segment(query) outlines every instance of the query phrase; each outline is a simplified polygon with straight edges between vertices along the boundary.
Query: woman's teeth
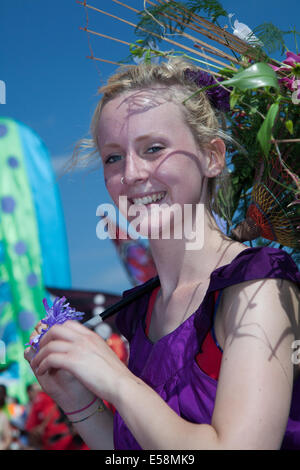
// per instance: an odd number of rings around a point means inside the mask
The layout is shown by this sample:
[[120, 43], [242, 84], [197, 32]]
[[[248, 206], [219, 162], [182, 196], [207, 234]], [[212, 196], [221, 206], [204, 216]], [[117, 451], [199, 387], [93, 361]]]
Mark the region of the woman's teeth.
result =
[[136, 204], [149, 204], [160, 200], [165, 196], [166, 192], [162, 192], [160, 193], [152, 194], [151, 196], [147, 196], [142, 198], [136, 198], [132, 199], [133, 203]]

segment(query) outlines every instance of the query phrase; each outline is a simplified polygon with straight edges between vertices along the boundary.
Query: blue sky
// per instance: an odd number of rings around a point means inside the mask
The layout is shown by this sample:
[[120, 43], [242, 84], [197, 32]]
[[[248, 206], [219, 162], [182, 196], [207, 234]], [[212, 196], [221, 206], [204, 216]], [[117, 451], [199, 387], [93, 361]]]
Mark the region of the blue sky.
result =
[[[90, 52], [86, 33], [78, 29], [85, 24], [85, 10], [74, 0], [0, 0], [0, 44], [1, 56], [0, 79], [6, 82], [6, 104], [0, 104], [0, 115], [13, 118], [31, 127], [42, 139], [48, 148], [57, 174], [67, 233], [73, 288], [108, 291], [117, 294], [132, 286], [110, 240], [98, 240], [96, 236], [96, 209], [99, 204], [111, 201], [104, 187], [101, 168], [96, 171], [78, 171], [60, 177], [62, 165], [72, 153], [75, 144], [80, 138], [88, 136], [91, 117], [98, 99], [97, 90], [115, 70], [116, 66], [86, 59]], [[223, 0], [223, 7], [237, 19], [252, 28], [264, 22], [272, 22], [281, 29], [287, 30], [294, 26], [300, 16], [299, 0], [290, 0], [287, 5], [280, 1], [262, 0], [239, 1], [235, 0]], [[102, 14], [89, 11], [90, 28], [102, 33], [135, 42], [134, 29]], [[96, 56], [117, 61], [129, 55], [128, 47], [105, 39], [92, 38], [92, 47]], [[91, 5], [136, 22], [135, 15], [111, 0], [89, 0]], [[140, 11], [143, 7], [143, 0], [122, 0]], [[286, 44], [295, 51], [294, 43], [291, 38]]]

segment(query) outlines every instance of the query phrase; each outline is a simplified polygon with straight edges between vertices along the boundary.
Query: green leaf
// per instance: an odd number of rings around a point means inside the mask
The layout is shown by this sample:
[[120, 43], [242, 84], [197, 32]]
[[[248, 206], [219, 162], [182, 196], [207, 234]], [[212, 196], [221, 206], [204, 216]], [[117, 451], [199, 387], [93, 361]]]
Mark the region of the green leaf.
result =
[[271, 105], [265, 118], [258, 132], [257, 137], [258, 140], [263, 151], [266, 157], [267, 156], [268, 156], [271, 144], [272, 131], [276, 117], [278, 113], [279, 109], [279, 103], [277, 102]]
[[261, 87], [269, 86], [273, 87], [277, 90], [279, 90], [279, 85], [278, 80], [276, 74], [272, 68], [268, 65], [264, 63], [256, 63], [246, 69], [236, 73], [232, 78], [221, 82], [226, 86], [232, 86], [239, 89], [239, 90], [244, 91], [251, 89], [255, 89]]
[[197, 13], [202, 15], [200, 16], [204, 16], [203, 13], [205, 13], [207, 18], [214, 23], [215, 23], [218, 18], [222, 16], [227, 17], [228, 13], [224, 9], [221, 3], [217, 0], [189, 0], [187, 4], [188, 9], [192, 11], [192, 13]]
[[253, 114], [257, 113], [257, 108], [253, 107], [252, 106], [249, 110], [249, 115], [255, 115]]
[[150, 50], [146, 50], [144, 57], [144, 62], [148, 64], [152, 63], [151, 62], [151, 54]]
[[293, 134], [293, 122], [292, 120], [288, 120], [285, 122], [285, 126], [288, 131], [292, 136]]
[[238, 93], [234, 90], [230, 93], [230, 108], [231, 110], [234, 109], [234, 108], [238, 101], [240, 97], [240, 94]]

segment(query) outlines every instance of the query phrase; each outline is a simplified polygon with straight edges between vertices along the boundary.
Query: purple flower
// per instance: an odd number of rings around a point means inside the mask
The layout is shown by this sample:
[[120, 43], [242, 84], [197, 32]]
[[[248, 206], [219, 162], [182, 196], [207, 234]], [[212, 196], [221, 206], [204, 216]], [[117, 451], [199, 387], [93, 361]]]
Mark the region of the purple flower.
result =
[[300, 54], [296, 54], [290, 51], [287, 51], [286, 54], [287, 59], [282, 62], [292, 67], [295, 67], [297, 63], [300, 63]]
[[[213, 107], [221, 111], [225, 111], [225, 112], [230, 110], [230, 103], [229, 99], [231, 93], [221, 86], [215, 86], [211, 88], [204, 91], [205, 92], [211, 103]], [[209, 74], [205, 72], [200, 70], [196, 71], [186, 68], [184, 74], [186, 79], [191, 81], [201, 88], [206, 87], [217, 84], [218, 82], [223, 80], [222, 78], [218, 78], [217, 81]]]
[[283, 84], [291, 91], [292, 91], [296, 88], [295, 84], [300, 76], [300, 54], [296, 54], [290, 51], [286, 51], [286, 58], [282, 63], [288, 66], [281, 66], [279, 67], [269, 64], [273, 69], [275, 71], [285, 72], [288, 75], [278, 80], [278, 81]]
[[40, 321], [47, 326], [42, 330], [41, 334], [37, 335], [34, 339], [29, 342], [29, 345], [33, 347], [38, 353], [40, 340], [51, 327], [56, 324], [62, 324], [69, 320], [81, 320], [85, 314], [82, 312], [78, 312], [74, 309], [69, 306], [70, 304], [66, 303], [66, 298], [64, 297], [61, 298], [57, 297], [54, 301], [53, 306], [49, 307], [46, 299], [44, 297], [43, 302], [44, 306], [47, 313], [47, 316]]

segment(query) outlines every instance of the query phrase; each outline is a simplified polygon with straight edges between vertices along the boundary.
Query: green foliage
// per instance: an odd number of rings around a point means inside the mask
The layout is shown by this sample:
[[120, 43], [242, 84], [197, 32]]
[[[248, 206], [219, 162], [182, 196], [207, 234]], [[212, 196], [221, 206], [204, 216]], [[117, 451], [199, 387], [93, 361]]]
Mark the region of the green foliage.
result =
[[264, 63], [256, 63], [245, 69], [234, 74], [232, 78], [229, 79], [222, 82], [224, 86], [232, 86], [236, 88], [241, 91], [246, 91], [250, 89], [255, 89], [261, 87], [265, 87], [269, 86], [274, 87], [277, 91], [279, 88], [278, 80], [275, 73], [271, 67]]
[[293, 125], [293, 121], [289, 119], [289, 121], [288, 119], [285, 123], [285, 126], [288, 131], [292, 136], [294, 132], [293, 127], [294, 127]]
[[[188, 11], [185, 3], [176, 1], [171, 1], [165, 4], [155, 6], [147, 7], [148, 12], [144, 11], [139, 13], [140, 19], [135, 30], [136, 35], [143, 38], [143, 46], [151, 41], [160, 41], [162, 36], [166, 33], [173, 34], [175, 28], [182, 32], [185, 27], [190, 21], [192, 12]], [[165, 14], [173, 17], [178, 15], [182, 23], [183, 24], [178, 23], [176, 20], [165, 17]], [[154, 17], [156, 21], [153, 20]], [[143, 31], [143, 29], [148, 31]]]
[[197, 14], [201, 14], [201, 16], [205, 16], [208, 19], [214, 24], [219, 18], [223, 16], [227, 17], [228, 13], [224, 9], [220, 2], [216, 0], [189, 0], [187, 3], [188, 9], [192, 12]]
[[265, 118], [262, 125], [259, 130], [257, 134], [257, 138], [266, 157], [268, 156], [270, 150], [271, 144], [272, 130], [278, 113], [279, 107], [279, 103], [278, 102], [271, 104], [271, 105]]
[[284, 36], [285, 32], [281, 30], [271, 23], [264, 23], [254, 28], [253, 33], [258, 39], [262, 41], [264, 45], [263, 47], [267, 50], [268, 54], [272, 54], [279, 50], [282, 55], [285, 49]]
[[[227, 12], [223, 8], [221, 4], [216, 0], [190, 0], [186, 2], [172, 0], [167, 3], [161, 5], [146, 7], [150, 15], [145, 11], [139, 13], [140, 18], [135, 32], [138, 37], [142, 37], [144, 42], [143, 45], [147, 44], [152, 40], [159, 41], [163, 38], [161, 36], [165, 34], [173, 34], [177, 28], [181, 33], [190, 22], [193, 14], [200, 14], [211, 21], [216, 22], [220, 16], [227, 16]], [[153, 16], [157, 20], [153, 21]], [[180, 21], [176, 21], [176, 16]], [[169, 18], [163, 15], [169, 15]], [[147, 32], [142, 30], [142, 29], [147, 30]]]

